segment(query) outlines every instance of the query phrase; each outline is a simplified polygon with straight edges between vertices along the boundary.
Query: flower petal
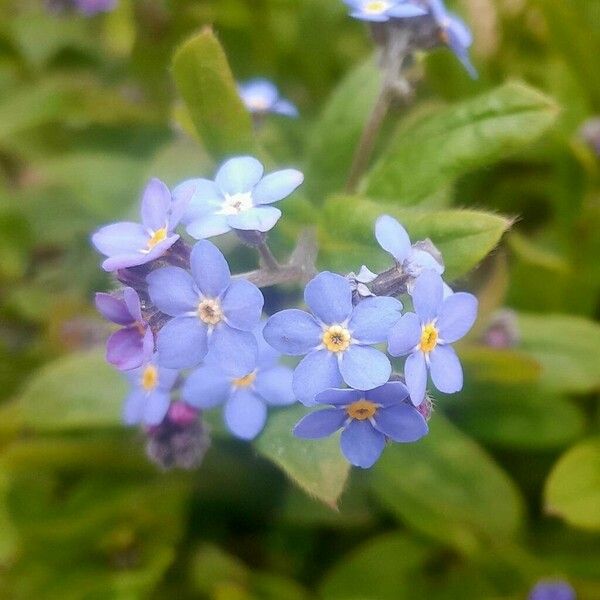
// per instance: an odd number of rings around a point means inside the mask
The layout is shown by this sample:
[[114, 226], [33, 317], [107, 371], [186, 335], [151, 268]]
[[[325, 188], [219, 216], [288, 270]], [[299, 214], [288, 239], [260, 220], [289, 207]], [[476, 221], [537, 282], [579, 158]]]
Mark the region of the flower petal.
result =
[[321, 342], [323, 331], [311, 314], [297, 309], [288, 309], [275, 314], [268, 319], [263, 331], [264, 339], [274, 348], [285, 355], [303, 355], [315, 349]]
[[260, 181], [264, 171], [262, 164], [257, 159], [248, 156], [231, 158], [223, 164], [218, 171], [215, 178], [215, 182], [222, 192], [230, 195], [252, 191], [253, 187]]
[[182, 398], [189, 405], [199, 409], [209, 409], [225, 402], [230, 395], [232, 390], [231, 379], [223, 371], [216, 366], [208, 365], [201, 365], [189, 375], [182, 388]]
[[296, 400], [293, 390], [292, 382], [293, 380], [293, 369], [283, 366], [275, 366], [267, 369], [259, 369], [257, 375], [254, 385], [255, 390], [268, 404], [280, 406], [293, 404]]
[[294, 372], [293, 381], [293, 388], [296, 398], [306, 406], [312, 406], [316, 404], [315, 396], [326, 389], [340, 387], [342, 380], [339, 370], [337, 358], [331, 353], [325, 350], [320, 350], [311, 352], [299, 363]]
[[257, 367], [266, 369], [278, 365], [279, 361], [281, 357], [281, 353], [269, 344], [264, 337], [263, 332], [266, 325], [266, 321], [262, 321], [254, 330], [258, 345], [258, 358]]
[[317, 318], [327, 325], [344, 322], [351, 314], [353, 309], [352, 302], [352, 292], [350, 283], [345, 277], [328, 271], [324, 271], [311, 280], [306, 286], [304, 293], [304, 298], [306, 303]]
[[149, 237], [143, 226], [137, 223], [129, 222], [120, 222], [104, 226], [92, 235], [92, 242], [98, 251], [108, 257], [122, 255], [137, 254], [143, 249], [147, 247]]
[[134, 425], [142, 422], [146, 399], [146, 394], [142, 390], [134, 389], [127, 397], [123, 406], [123, 413], [122, 417], [125, 424], [128, 425]]
[[205, 214], [214, 212], [220, 208], [224, 200], [223, 194], [216, 184], [210, 180], [201, 178], [185, 180], [175, 188], [173, 192], [174, 201], [178, 202], [182, 199], [189, 198], [183, 215], [181, 220], [185, 225], [197, 219]]
[[477, 317], [478, 301], [474, 295], [462, 292], [452, 294], [445, 299], [442, 305], [437, 322], [440, 338], [446, 343], [452, 343], [462, 338], [472, 327]]
[[363, 390], [369, 390], [383, 385], [388, 381], [392, 370], [390, 362], [386, 355], [380, 351], [372, 347], [353, 344], [343, 354], [340, 364], [340, 370], [343, 378], [347, 385], [353, 388]]
[[460, 391], [463, 386], [463, 373], [461, 364], [454, 350], [451, 346], [443, 345], [439, 345], [429, 354], [430, 362], [430, 368], [432, 380], [436, 388], [440, 391], [446, 393], [454, 393]]
[[363, 468], [371, 468], [380, 456], [385, 446], [385, 436], [380, 432], [374, 429], [369, 421], [364, 421], [352, 420], [342, 432], [340, 442], [342, 452], [349, 462], [355, 466]]
[[107, 342], [106, 353], [106, 360], [112, 365], [120, 370], [129, 370], [134, 369], [140, 366], [144, 359], [143, 337], [136, 328], [123, 328], [113, 333], [109, 338]]
[[374, 344], [386, 341], [391, 329], [398, 321], [402, 315], [402, 303], [395, 298], [394, 297], [369, 297], [359, 302], [354, 309], [348, 325], [354, 339], [358, 340], [361, 344]]
[[256, 368], [258, 348], [255, 336], [251, 333], [234, 329], [223, 323], [217, 326], [211, 334], [208, 342], [211, 358], [211, 364], [218, 364], [230, 375], [234, 377], [242, 377], [250, 373]]
[[298, 109], [295, 104], [290, 101], [283, 99], [276, 102], [272, 107], [272, 112], [278, 114], [290, 117], [298, 117], [299, 113]]
[[228, 223], [228, 217], [222, 214], [206, 213], [205, 215], [199, 216], [189, 222], [186, 228], [188, 234], [197, 240], [209, 238], [229, 232], [231, 228]]
[[179, 235], [175, 234], [167, 238], [155, 246], [148, 252], [139, 250], [139, 251], [126, 254], [120, 254], [112, 256], [106, 259], [102, 264], [103, 269], [110, 272], [125, 268], [137, 266], [148, 263], [160, 257], [179, 239]]
[[126, 303], [124, 299], [116, 297], [111, 294], [99, 292], [95, 294], [95, 304], [98, 311], [104, 318], [113, 323], [121, 325], [127, 325], [132, 324], [133, 320]]
[[401, 356], [413, 351], [419, 342], [422, 334], [422, 327], [419, 317], [414, 313], [405, 313], [399, 320], [389, 333], [388, 342], [388, 351], [393, 356]]
[[415, 310], [422, 323], [428, 323], [437, 317], [441, 308], [443, 299], [443, 282], [441, 277], [436, 273], [427, 269], [416, 279], [412, 293], [412, 297]]
[[407, 387], [410, 393], [410, 397], [412, 402], [415, 406], [419, 406], [423, 401], [425, 397], [427, 382], [427, 369], [424, 354], [420, 351], [410, 353], [405, 362], [404, 373]]
[[393, 256], [398, 263], [402, 264], [409, 256], [411, 249], [411, 243], [407, 232], [397, 220], [388, 215], [382, 215], [377, 220], [375, 226], [375, 236], [380, 246], [387, 252]]
[[301, 185], [304, 180], [304, 176], [300, 171], [293, 169], [285, 169], [270, 174], [266, 176], [257, 184], [252, 193], [253, 200], [255, 205], [268, 204], [279, 201], [292, 194], [295, 189]]
[[152, 302], [161, 312], [174, 317], [197, 310], [200, 299], [193, 280], [189, 273], [180, 267], [167, 266], [153, 271], [147, 275], [148, 291]]
[[387, 14], [392, 17], [399, 18], [407, 18], [425, 15], [426, 11], [415, 5], [407, 3], [405, 4], [400, 4], [391, 8], [387, 9]]
[[167, 392], [156, 390], [147, 395], [143, 411], [143, 422], [147, 425], [157, 425], [162, 422], [168, 411], [170, 404], [170, 394]]
[[266, 232], [273, 228], [281, 216], [281, 211], [275, 207], [265, 206], [260, 206], [245, 210], [236, 215], [231, 215], [227, 217], [227, 222], [228, 226], [234, 229], [249, 231], [255, 231]]
[[168, 226], [168, 217], [171, 206], [171, 195], [169, 190], [165, 184], [157, 178], [153, 178], [148, 183], [143, 193], [141, 208], [142, 221], [145, 227], [153, 231], [155, 231]]
[[207, 328], [197, 317], [176, 317], [164, 325], [158, 333], [157, 340], [157, 347], [161, 366], [180, 369], [193, 367], [199, 364], [206, 354], [208, 349], [207, 338]]
[[304, 416], [294, 427], [292, 431], [294, 436], [305, 439], [317, 439], [329, 436], [342, 427], [347, 417], [344, 410], [333, 408], [328, 408], [315, 411]]
[[123, 299], [126, 305], [132, 321], [134, 322], [141, 323], [143, 322], [143, 318], [141, 310], [141, 304], [140, 299], [138, 293], [134, 289], [126, 286], [123, 290]]
[[229, 430], [237, 437], [246, 440], [254, 439], [262, 430], [265, 424], [267, 415], [267, 407], [258, 396], [248, 389], [242, 389], [233, 393], [225, 405], [224, 412], [224, 420]]
[[221, 306], [226, 320], [228, 324], [237, 329], [247, 331], [251, 331], [259, 324], [264, 303], [264, 298], [261, 291], [253, 284], [246, 280], [241, 279], [232, 281], [222, 297]]
[[315, 397], [315, 401], [319, 404], [328, 404], [336, 406], [346, 406], [365, 397], [364, 391], [362, 391], [351, 389], [328, 389], [320, 393]]
[[407, 388], [401, 381], [390, 381], [384, 385], [374, 389], [367, 391], [364, 395], [366, 399], [381, 405], [385, 407], [399, 404], [408, 397], [409, 393]]
[[404, 403], [399, 404], [379, 409], [374, 418], [376, 428], [394, 441], [397, 442], [415, 442], [428, 433], [428, 427], [426, 422], [422, 415], [413, 407]]
[[231, 277], [229, 266], [225, 258], [219, 249], [212, 243], [205, 240], [201, 240], [196, 243], [193, 248], [191, 253], [190, 260], [192, 276], [197, 286], [204, 295], [210, 298], [216, 298], [224, 292], [230, 283]]

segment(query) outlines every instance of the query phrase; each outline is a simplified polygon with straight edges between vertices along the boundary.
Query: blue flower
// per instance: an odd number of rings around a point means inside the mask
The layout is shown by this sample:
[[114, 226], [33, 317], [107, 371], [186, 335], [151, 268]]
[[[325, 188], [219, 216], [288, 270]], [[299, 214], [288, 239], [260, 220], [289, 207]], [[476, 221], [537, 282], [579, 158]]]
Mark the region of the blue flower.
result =
[[387, 356], [371, 346], [385, 341], [389, 331], [401, 316], [402, 304], [396, 299], [389, 297], [374, 297], [365, 299], [353, 307], [351, 284], [345, 277], [329, 272], [322, 272], [305, 286], [304, 300], [315, 316], [304, 311], [295, 309], [285, 310], [270, 317], [264, 330], [264, 336], [268, 343], [283, 354], [292, 355], [306, 355], [294, 371], [293, 386], [296, 397], [306, 405], [313, 405], [315, 396], [327, 388], [339, 387], [343, 381], [353, 388], [367, 390], [383, 385], [390, 378], [391, 366]]
[[109, 12], [115, 9], [118, 0], [75, 0], [75, 4], [81, 13], [88, 16], [92, 16], [99, 13], [105, 12]]
[[127, 373], [133, 388], [125, 402], [123, 416], [124, 421], [128, 426], [140, 423], [151, 426], [160, 424], [168, 412], [170, 404], [170, 392], [178, 376], [178, 371], [161, 367], [157, 363], [157, 358], [155, 354], [139, 368]]
[[476, 298], [471, 294], [459, 292], [443, 298], [444, 287], [441, 277], [433, 271], [426, 271], [415, 281], [412, 298], [416, 313], [405, 313], [391, 330], [388, 339], [388, 351], [394, 356], [409, 355], [406, 360], [404, 374], [412, 402], [418, 406], [425, 397], [427, 381], [427, 368], [429, 368], [434, 385], [439, 390], [446, 393], [453, 393], [462, 389], [463, 381], [462, 367], [455, 352], [450, 344], [460, 339], [470, 330], [476, 319], [478, 303]]
[[198, 240], [222, 234], [234, 229], [267, 232], [278, 222], [282, 211], [269, 205], [289, 196], [303, 181], [303, 173], [293, 169], [288, 169], [275, 172], [263, 177], [264, 169], [259, 161], [251, 157], [238, 157], [229, 160], [222, 165], [216, 175], [214, 182], [206, 179], [196, 179], [185, 181], [174, 190], [175, 198], [192, 196], [184, 218], [188, 233]]
[[276, 406], [290, 405], [295, 402], [292, 386], [292, 369], [278, 364], [281, 355], [270, 347], [263, 338], [261, 325], [255, 333], [259, 349], [256, 366], [241, 377], [231, 368], [229, 363], [216, 360], [210, 352], [203, 365], [190, 374], [182, 390], [182, 396], [185, 402], [198, 409], [208, 409], [224, 404], [224, 420], [228, 429], [237, 437], [247, 440], [255, 438], [263, 429], [267, 415], [267, 405]]
[[351, 9], [350, 15], [357, 19], [374, 22], [384, 22], [394, 18], [414, 17], [427, 14], [422, 8], [412, 3], [408, 0], [343, 0]]
[[471, 62], [469, 55], [469, 49], [473, 42], [473, 37], [471, 32], [467, 25], [456, 15], [448, 11], [445, 6], [443, 0], [430, 0], [431, 12], [440, 29], [440, 35], [443, 42], [448, 46], [461, 62], [469, 74], [474, 79], [478, 77], [478, 73]]
[[369, 468], [378, 460], [385, 445], [386, 438], [403, 443], [416, 441], [428, 433], [428, 427], [424, 418], [415, 408], [404, 402], [408, 395], [407, 387], [400, 382], [389, 382], [382, 386], [366, 392], [349, 389], [329, 389], [315, 396], [317, 403], [330, 405], [334, 408], [319, 410], [304, 416], [296, 425], [293, 430], [295, 436], [308, 439], [327, 437], [339, 429], [343, 428], [340, 441], [341, 450], [350, 463], [358, 467]]
[[297, 107], [291, 102], [280, 97], [277, 87], [271, 82], [265, 79], [257, 78], [244, 83], [239, 84], [238, 89], [241, 98], [248, 111], [254, 114], [263, 115], [269, 113], [274, 113], [292, 117], [298, 117], [298, 112]]
[[576, 600], [576, 596], [575, 591], [570, 584], [564, 581], [556, 580], [558, 581], [545, 581], [537, 584], [530, 593], [529, 600]]
[[178, 235], [173, 233], [182, 216], [189, 197], [183, 193], [174, 201], [167, 186], [158, 179], [152, 179], [144, 190], [141, 207], [142, 224], [130, 222], [120, 222], [103, 227], [92, 235], [92, 242], [99, 252], [108, 257], [102, 265], [107, 272], [140, 265], [153, 261], [161, 256], [179, 239]]
[[185, 368], [197, 366], [210, 349], [215, 358], [237, 375], [242, 376], [250, 371], [256, 365], [257, 345], [252, 330], [259, 323], [264, 301], [262, 294], [256, 286], [244, 279], [232, 280], [228, 264], [222, 253], [209, 241], [200, 241], [193, 247], [190, 258], [191, 274], [179, 267], [166, 267], [152, 271], [147, 277], [149, 295], [155, 306], [165, 314], [174, 317], [164, 325], [157, 335], [157, 345], [161, 366], [173, 368]]

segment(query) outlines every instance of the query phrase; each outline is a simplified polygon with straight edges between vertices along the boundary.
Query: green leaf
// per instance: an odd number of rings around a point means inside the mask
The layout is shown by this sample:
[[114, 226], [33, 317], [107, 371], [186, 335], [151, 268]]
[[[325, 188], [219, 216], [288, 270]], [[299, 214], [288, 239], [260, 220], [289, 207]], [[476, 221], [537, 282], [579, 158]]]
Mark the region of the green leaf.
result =
[[300, 440], [292, 435], [292, 429], [296, 422], [307, 412], [304, 407], [296, 406], [279, 411], [271, 415], [263, 432], [255, 444], [258, 451], [281, 468], [290, 478], [310, 495], [314, 496], [328, 505], [335, 507], [338, 499], [343, 490], [349, 471], [349, 465], [341, 455], [337, 436], [315, 441]]
[[477, 345], [461, 345], [459, 352], [461, 360], [469, 377], [481, 382], [511, 383], [510, 384], [534, 382], [539, 379], [541, 368], [538, 362], [529, 355], [525, 353], [510, 349], [500, 349]]
[[600, 388], [600, 324], [581, 317], [565, 315], [538, 315], [521, 313], [517, 316], [521, 337], [520, 349], [531, 354], [542, 366], [541, 382], [546, 388], [558, 391], [584, 393]]
[[378, 499], [395, 515], [419, 531], [468, 551], [476, 550], [482, 542], [508, 540], [516, 534], [522, 520], [522, 501], [517, 489], [505, 472], [474, 442], [454, 427], [440, 413], [435, 413], [430, 422], [430, 433], [415, 444], [395, 444], [388, 447], [373, 472], [373, 490]]
[[183, 43], [176, 52], [173, 59], [173, 72], [177, 88], [184, 100], [193, 122], [203, 143], [216, 160], [228, 155], [248, 152], [253, 149], [253, 136], [251, 119], [240, 98], [223, 49], [211, 30], [208, 28]]
[[545, 492], [545, 508], [548, 513], [559, 516], [573, 526], [587, 529], [600, 530], [600, 436], [585, 441], [570, 449], [566, 454], [562, 456], [554, 467], [546, 483]]
[[364, 263], [373, 269], [390, 267], [391, 258], [377, 245], [374, 234], [374, 224], [378, 216], [387, 213], [397, 218], [408, 231], [413, 241], [430, 238], [442, 253], [446, 266], [446, 276], [449, 281], [465, 274], [478, 264], [498, 243], [511, 224], [509, 219], [493, 214], [470, 210], [453, 210], [431, 211], [415, 208], [400, 208], [395, 205], [379, 203], [372, 200], [353, 196], [334, 196], [328, 199], [321, 215], [319, 233], [323, 262], [330, 268], [343, 271], [356, 270]]
[[522, 83], [510, 82], [481, 96], [442, 109], [438, 112], [400, 129], [394, 140], [369, 175], [365, 188], [367, 195], [397, 200], [402, 205], [414, 205], [465, 173], [491, 164], [519, 150], [539, 137], [555, 122], [558, 112], [555, 102], [538, 91]]

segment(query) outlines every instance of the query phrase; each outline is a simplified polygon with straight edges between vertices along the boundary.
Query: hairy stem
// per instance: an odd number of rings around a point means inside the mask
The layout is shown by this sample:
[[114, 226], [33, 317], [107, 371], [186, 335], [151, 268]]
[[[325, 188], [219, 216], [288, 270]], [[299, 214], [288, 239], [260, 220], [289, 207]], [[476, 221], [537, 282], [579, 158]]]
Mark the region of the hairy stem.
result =
[[281, 266], [273, 254], [266, 241], [267, 240], [263, 240], [256, 246], [260, 256], [262, 265], [268, 270], [272, 271], [276, 271], [281, 268]]

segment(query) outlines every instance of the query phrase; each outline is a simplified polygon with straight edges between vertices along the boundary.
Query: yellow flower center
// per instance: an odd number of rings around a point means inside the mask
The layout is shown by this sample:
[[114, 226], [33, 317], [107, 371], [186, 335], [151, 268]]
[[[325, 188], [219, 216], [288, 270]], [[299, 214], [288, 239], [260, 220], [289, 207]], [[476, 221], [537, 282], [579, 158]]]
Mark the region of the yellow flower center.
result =
[[422, 330], [421, 339], [419, 345], [419, 349], [424, 352], [427, 353], [431, 352], [436, 346], [438, 342], [439, 334], [437, 329], [433, 323], [430, 323], [423, 326]]
[[332, 325], [323, 333], [322, 341], [327, 350], [334, 352], [343, 352], [349, 347], [351, 339], [350, 332], [345, 328], [339, 325]]
[[234, 379], [232, 383], [237, 388], [245, 388], [251, 386], [254, 382], [256, 378], [256, 372], [252, 372], [240, 378]]
[[159, 243], [163, 241], [167, 238], [167, 228], [163, 227], [155, 231], [150, 238], [147, 243], [147, 251], [151, 250]]
[[219, 301], [212, 299], [205, 299], [199, 303], [197, 311], [198, 317], [205, 323], [209, 325], [216, 325], [223, 319], [223, 315]]
[[379, 14], [383, 12], [389, 8], [390, 3], [382, 0], [373, 0], [366, 3], [363, 10], [367, 13], [372, 14]]
[[365, 399], [361, 399], [353, 403], [346, 407], [346, 412], [349, 417], [358, 420], [366, 420], [372, 418], [376, 414], [378, 407], [376, 404]]
[[151, 392], [157, 387], [159, 378], [158, 373], [158, 369], [153, 365], [148, 365], [144, 370], [142, 374], [141, 381], [141, 385], [143, 389], [147, 392]]

